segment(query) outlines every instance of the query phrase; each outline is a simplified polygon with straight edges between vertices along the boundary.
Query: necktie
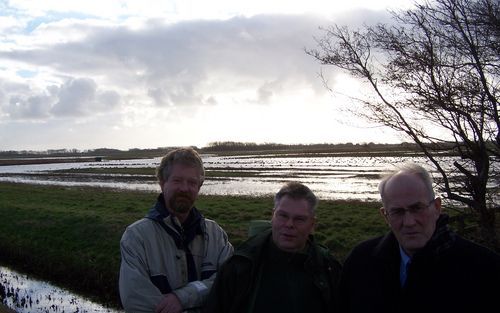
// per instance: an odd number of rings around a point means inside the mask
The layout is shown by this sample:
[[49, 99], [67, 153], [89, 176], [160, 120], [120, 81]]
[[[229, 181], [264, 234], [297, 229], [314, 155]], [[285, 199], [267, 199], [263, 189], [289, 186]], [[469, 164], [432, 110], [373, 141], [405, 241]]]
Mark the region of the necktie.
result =
[[403, 267], [401, 273], [400, 281], [402, 288], [406, 283], [406, 281], [410, 264], [410, 261], [408, 261]]

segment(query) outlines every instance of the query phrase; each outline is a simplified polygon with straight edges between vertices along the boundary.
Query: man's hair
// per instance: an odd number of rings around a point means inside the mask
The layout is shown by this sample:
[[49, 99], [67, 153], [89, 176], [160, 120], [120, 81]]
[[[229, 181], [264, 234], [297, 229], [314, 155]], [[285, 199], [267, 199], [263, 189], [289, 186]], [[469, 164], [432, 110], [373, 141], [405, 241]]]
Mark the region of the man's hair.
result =
[[387, 182], [396, 175], [402, 173], [412, 174], [417, 176], [424, 182], [425, 186], [428, 191], [429, 195], [434, 199], [435, 195], [433, 188], [433, 180], [430, 174], [426, 169], [419, 165], [412, 163], [406, 163], [382, 179], [378, 186], [378, 189], [381, 197], [382, 203], [385, 203], [386, 198], [385, 197], [385, 187]]
[[169, 151], [162, 159], [159, 165], [156, 170], [156, 176], [159, 181], [164, 181], [168, 179], [171, 173], [172, 168], [174, 164], [180, 164], [197, 168], [200, 174], [200, 187], [204, 181], [205, 173], [203, 163], [199, 154], [193, 149], [188, 147], [189, 148], [179, 148]]
[[279, 203], [283, 197], [287, 196], [295, 200], [305, 199], [308, 203], [312, 215], [315, 215], [315, 211], [318, 204], [318, 199], [314, 194], [308, 187], [301, 183], [297, 182], [286, 182], [283, 186], [276, 194], [274, 198], [275, 209], [278, 207]]

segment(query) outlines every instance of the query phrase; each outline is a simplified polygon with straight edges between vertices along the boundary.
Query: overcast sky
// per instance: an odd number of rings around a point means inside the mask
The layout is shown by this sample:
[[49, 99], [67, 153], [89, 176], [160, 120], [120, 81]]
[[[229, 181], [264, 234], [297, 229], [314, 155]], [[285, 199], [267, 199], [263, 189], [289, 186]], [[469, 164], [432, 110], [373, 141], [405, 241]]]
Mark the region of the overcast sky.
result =
[[[387, 20], [387, 8], [407, 8], [412, 1], [400, 0], [371, 1], [361, 0], [340, 1], [324, 0], [252, 0], [248, 1], [230, 0], [123, 0], [117, 1], [0, 0], [0, 150], [23, 150], [116, 148], [121, 149], [193, 145], [202, 147], [213, 141], [227, 141], [289, 143], [397, 142], [402, 139], [384, 128], [365, 125], [364, 121], [352, 117], [343, 110], [350, 103], [342, 94], [355, 95], [361, 87], [353, 80], [330, 67], [323, 67], [304, 52], [304, 48], [315, 48], [314, 36], [321, 37], [320, 27], [326, 27], [335, 23], [355, 26]], [[318, 75], [322, 71], [328, 79], [328, 86], [339, 93], [330, 93]]]

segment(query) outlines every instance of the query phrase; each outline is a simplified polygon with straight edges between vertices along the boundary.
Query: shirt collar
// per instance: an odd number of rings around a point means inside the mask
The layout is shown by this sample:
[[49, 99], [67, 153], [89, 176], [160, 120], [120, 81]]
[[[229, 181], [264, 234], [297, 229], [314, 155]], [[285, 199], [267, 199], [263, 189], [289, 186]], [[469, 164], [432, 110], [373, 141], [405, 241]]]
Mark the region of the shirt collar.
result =
[[408, 256], [401, 246], [400, 244], [399, 247], [401, 257], [401, 261], [405, 266], [409, 263], [411, 259], [410, 256]]

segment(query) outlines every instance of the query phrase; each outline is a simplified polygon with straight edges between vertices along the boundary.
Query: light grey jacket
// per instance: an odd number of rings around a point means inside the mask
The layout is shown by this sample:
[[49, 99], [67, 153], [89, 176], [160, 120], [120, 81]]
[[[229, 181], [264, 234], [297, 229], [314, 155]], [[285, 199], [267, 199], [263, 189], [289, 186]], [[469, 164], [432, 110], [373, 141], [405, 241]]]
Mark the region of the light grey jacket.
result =
[[121, 251], [121, 261], [119, 287], [122, 304], [126, 312], [152, 312], [165, 296], [157, 285], [163, 284], [164, 293], [173, 292], [179, 299], [186, 312], [198, 312], [205, 302], [215, 278], [215, 273], [223, 262], [233, 253], [233, 249], [224, 230], [213, 220], [202, 218], [200, 224], [201, 234], [197, 234], [188, 246], [193, 258], [199, 280], [188, 282], [188, 269], [186, 251], [177, 247], [173, 237], [162, 227], [167, 227], [178, 234], [178, 230], [171, 223], [176, 223], [180, 226], [179, 222], [175, 217], [156, 216], [164, 221], [164, 226], [151, 217], [142, 219], [128, 226], [123, 235], [120, 243]]

